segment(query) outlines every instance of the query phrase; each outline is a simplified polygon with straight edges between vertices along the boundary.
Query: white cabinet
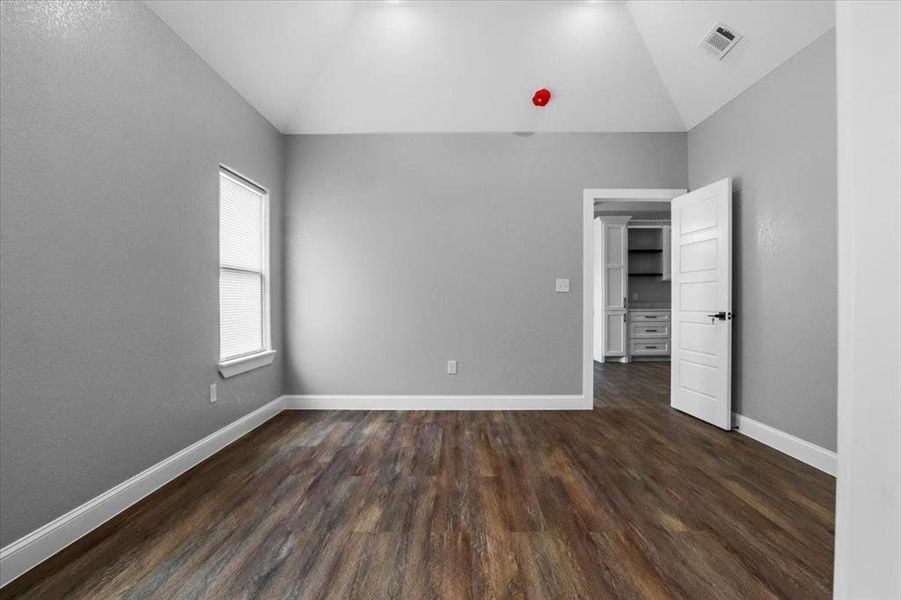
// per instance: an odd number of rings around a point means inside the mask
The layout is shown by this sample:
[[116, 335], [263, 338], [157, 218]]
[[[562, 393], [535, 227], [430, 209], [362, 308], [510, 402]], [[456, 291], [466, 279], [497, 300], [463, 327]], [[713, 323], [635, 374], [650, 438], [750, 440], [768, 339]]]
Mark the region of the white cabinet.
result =
[[624, 356], [627, 352], [627, 339], [626, 314], [624, 310], [620, 312], [610, 312], [606, 313], [605, 343], [604, 354], [609, 357]]
[[670, 355], [671, 325], [671, 314], [669, 310], [629, 310], [629, 355], [639, 357], [645, 356], [652, 357], [665, 357]]
[[630, 354], [634, 356], [670, 356], [670, 339], [651, 340], [633, 339], [631, 341]]
[[625, 311], [628, 281], [627, 264], [627, 239], [628, 233], [626, 225], [628, 218], [620, 218], [615, 218], [622, 223], [612, 222], [605, 218], [601, 219], [604, 229], [604, 263], [606, 287], [605, 285], [604, 306], [607, 311], [616, 310]]
[[670, 323], [666, 322], [655, 323], [651, 322], [634, 322], [630, 324], [629, 335], [630, 339], [670, 337]]
[[670, 311], [667, 309], [635, 309], [631, 311], [631, 322], [644, 322], [649, 323], [666, 322], [670, 322]]
[[602, 296], [602, 325], [603, 353], [605, 357], [624, 357], [628, 355], [627, 337], [628, 256], [628, 226], [629, 217], [601, 217], [599, 221], [602, 232], [599, 261], [600, 265], [600, 292]]

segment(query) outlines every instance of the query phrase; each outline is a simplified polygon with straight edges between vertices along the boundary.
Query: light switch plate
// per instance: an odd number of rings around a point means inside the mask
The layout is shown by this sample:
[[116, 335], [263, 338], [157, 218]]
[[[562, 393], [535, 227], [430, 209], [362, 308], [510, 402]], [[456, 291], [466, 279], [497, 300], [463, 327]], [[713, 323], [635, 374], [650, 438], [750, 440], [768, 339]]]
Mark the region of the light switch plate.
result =
[[556, 279], [556, 284], [555, 291], [558, 293], [566, 293], [570, 292], [570, 281], [567, 277], [566, 279]]
[[209, 402], [214, 404], [217, 400], [217, 385], [212, 383], [209, 387]]

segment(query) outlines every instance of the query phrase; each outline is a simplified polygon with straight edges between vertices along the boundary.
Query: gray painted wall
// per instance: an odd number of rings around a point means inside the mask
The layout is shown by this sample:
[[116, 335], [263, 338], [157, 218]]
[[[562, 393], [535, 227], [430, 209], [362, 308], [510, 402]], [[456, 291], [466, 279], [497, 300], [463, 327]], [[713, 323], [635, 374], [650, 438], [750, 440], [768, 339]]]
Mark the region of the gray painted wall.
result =
[[829, 449], [836, 449], [837, 287], [836, 256], [836, 119], [835, 34], [831, 30], [688, 133], [689, 184], [693, 189], [725, 177], [734, 177], [734, 309], [738, 317], [734, 323], [733, 387], [736, 410], [749, 417]]
[[[219, 161], [270, 187], [273, 215], [281, 212], [282, 137], [140, 2], [14, 3], [2, 2], [0, 108], [3, 143], [0, 152], [0, 268], [2, 272], [0, 331], [0, 472], [0, 545], [5, 545], [278, 396], [282, 387], [282, 362], [223, 382], [218, 376], [217, 201]], [[272, 220], [273, 330], [275, 348], [281, 349], [280, 227], [278, 218]], [[219, 382], [219, 403], [208, 404], [208, 384]]]
[[[582, 356], [582, 189], [593, 187], [687, 187], [686, 134], [660, 134], [492, 134], [292, 136], [287, 141], [285, 229], [286, 272], [285, 335], [287, 352], [286, 393], [345, 394], [580, 394]], [[554, 279], [571, 278], [571, 294], [554, 294]], [[446, 360], [459, 360], [459, 375], [446, 376]]]

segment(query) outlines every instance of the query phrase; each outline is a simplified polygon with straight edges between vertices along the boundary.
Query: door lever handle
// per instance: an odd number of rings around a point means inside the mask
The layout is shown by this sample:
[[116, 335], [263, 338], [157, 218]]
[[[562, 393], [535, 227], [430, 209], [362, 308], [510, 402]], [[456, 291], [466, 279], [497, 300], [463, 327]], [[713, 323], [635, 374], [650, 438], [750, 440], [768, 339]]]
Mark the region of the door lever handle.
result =
[[727, 316], [726, 312], [724, 311], [720, 311], [720, 312], [712, 314], [710, 314], [706, 315], [712, 319], [726, 320]]

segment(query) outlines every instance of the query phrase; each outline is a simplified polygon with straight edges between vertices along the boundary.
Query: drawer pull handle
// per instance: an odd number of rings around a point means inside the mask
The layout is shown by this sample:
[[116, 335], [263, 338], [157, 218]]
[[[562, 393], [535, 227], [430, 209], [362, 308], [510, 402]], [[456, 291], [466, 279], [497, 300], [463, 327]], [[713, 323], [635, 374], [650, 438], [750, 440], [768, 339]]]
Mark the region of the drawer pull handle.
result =
[[647, 329], [646, 332], [657, 332], [657, 330], [655, 329]]

